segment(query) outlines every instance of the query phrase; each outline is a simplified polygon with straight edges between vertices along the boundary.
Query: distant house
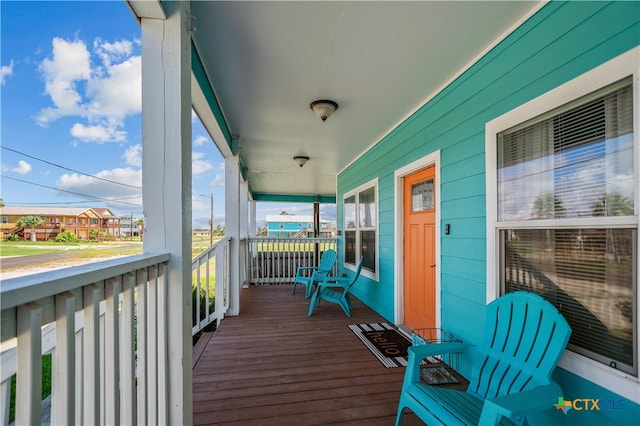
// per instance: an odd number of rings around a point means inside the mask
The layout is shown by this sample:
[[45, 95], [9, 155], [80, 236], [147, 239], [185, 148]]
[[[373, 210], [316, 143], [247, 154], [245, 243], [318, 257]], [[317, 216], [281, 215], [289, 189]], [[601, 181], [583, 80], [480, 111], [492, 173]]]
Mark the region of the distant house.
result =
[[[313, 237], [313, 216], [297, 215], [266, 215], [265, 225], [267, 230], [267, 237], [274, 238], [294, 238], [298, 237], [302, 238], [309, 237]], [[336, 227], [334, 223], [324, 220], [320, 220], [320, 237], [331, 237], [335, 236]]]
[[199, 229], [194, 229], [192, 232], [192, 236], [201, 237], [207, 237], [211, 236], [211, 230], [208, 228], [197, 228]]
[[108, 233], [118, 238], [120, 231], [120, 218], [107, 208], [49, 207], [14, 206], [0, 207], [0, 239], [5, 241], [8, 234], [14, 234], [24, 239], [30, 238], [31, 230], [17, 226], [17, 222], [24, 216], [41, 216], [44, 220], [44, 224], [35, 228], [36, 239], [42, 241], [54, 239], [61, 232], [70, 232], [83, 240], [89, 240], [91, 231], [95, 230], [99, 233]]
[[120, 218], [120, 236], [123, 238], [128, 238], [132, 236], [140, 236], [140, 226], [137, 222], [138, 219], [134, 218], [130, 216], [124, 216]]

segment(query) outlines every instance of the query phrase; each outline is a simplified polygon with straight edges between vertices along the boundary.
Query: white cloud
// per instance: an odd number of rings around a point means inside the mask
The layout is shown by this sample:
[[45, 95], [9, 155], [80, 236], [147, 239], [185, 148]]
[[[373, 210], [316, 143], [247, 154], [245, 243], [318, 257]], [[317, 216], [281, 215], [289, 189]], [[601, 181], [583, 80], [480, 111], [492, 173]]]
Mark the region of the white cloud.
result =
[[[110, 170], [105, 170], [98, 172], [95, 176], [105, 180], [96, 179], [90, 176], [82, 175], [76, 173], [68, 174], [64, 174], [59, 177], [57, 183], [57, 188], [63, 190], [86, 195], [88, 200], [96, 200], [95, 196], [112, 202], [121, 201], [128, 203], [123, 205], [137, 204], [142, 205], [141, 189], [142, 181], [142, 174], [140, 169], [126, 168], [118, 168]], [[112, 182], [117, 182], [124, 184], [123, 186]]]
[[70, 41], [55, 37], [52, 42], [52, 52], [50, 57], [43, 60], [40, 67], [45, 83], [45, 92], [51, 99], [53, 105], [41, 110], [37, 118], [38, 124], [45, 125], [62, 117], [75, 116], [87, 121], [83, 123], [76, 123], [71, 130], [71, 134], [85, 142], [123, 142], [128, 134], [123, 129], [125, 118], [141, 112], [141, 57], [132, 55], [134, 42], [126, 40], [108, 42], [98, 38], [93, 43], [93, 63], [92, 54], [83, 40]]
[[87, 81], [91, 76], [91, 70], [90, 55], [83, 40], [77, 40], [72, 42], [55, 37], [52, 42], [52, 58], [43, 59], [40, 68], [45, 80], [45, 92], [50, 96], [54, 106], [43, 110], [38, 118], [38, 123], [44, 125], [65, 115], [77, 115], [82, 113], [82, 98], [77, 89], [78, 82]]
[[11, 76], [13, 73], [14, 62], [15, 61], [11, 60], [9, 65], [1, 66], [0, 69], [0, 85], [4, 85], [5, 82], [7, 77]]
[[120, 142], [126, 140], [126, 132], [118, 129], [114, 126], [94, 125], [86, 126], [77, 122], [70, 130], [71, 135], [85, 142], [96, 142], [100, 143], [111, 142]]
[[32, 166], [27, 162], [22, 160], [20, 160], [17, 167], [14, 168], [10, 171], [23, 175], [27, 174], [32, 170]]
[[128, 165], [140, 167], [142, 166], [142, 145], [138, 144], [128, 148], [123, 155], [125, 159], [126, 164]]
[[94, 40], [94, 49], [101, 58], [103, 63], [108, 66], [115, 60], [125, 58], [131, 55], [133, 47], [133, 42], [126, 40], [121, 40], [111, 43], [107, 41], [103, 41], [100, 37]]
[[205, 144], [205, 143], [209, 141], [209, 138], [205, 137], [206, 136], [198, 135], [194, 140], [194, 145], [197, 146], [201, 146]]
[[113, 121], [119, 121], [127, 116], [141, 112], [141, 56], [134, 56], [121, 63], [106, 67], [106, 75], [102, 78], [94, 78], [88, 81], [86, 94], [91, 101], [88, 107], [89, 118], [101, 117]]
[[224, 187], [225, 185], [225, 177], [224, 173], [221, 173], [216, 175], [209, 185], [212, 187]]
[[195, 175], [203, 173], [208, 170], [212, 169], [213, 165], [209, 161], [203, 160], [205, 154], [198, 152], [193, 152], [192, 157], [192, 174]]
[[3, 164], [1, 168], [3, 172], [11, 172], [16, 173], [22, 175], [28, 174], [32, 169], [32, 166], [27, 162], [23, 160], [18, 161], [18, 166], [14, 167], [7, 166]]

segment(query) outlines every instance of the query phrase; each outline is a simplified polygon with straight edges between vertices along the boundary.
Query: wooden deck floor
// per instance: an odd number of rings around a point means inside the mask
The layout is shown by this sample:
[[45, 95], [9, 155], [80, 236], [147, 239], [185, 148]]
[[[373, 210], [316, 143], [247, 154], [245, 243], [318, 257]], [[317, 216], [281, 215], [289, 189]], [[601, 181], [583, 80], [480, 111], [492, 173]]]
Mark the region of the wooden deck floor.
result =
[[[382, 317], [355, 299], [351, 318], [347, 318], [338, 306], [323, 302], [311, 318], [306, 316], [309, 302], [304, 296], [304, 287], [291, 296], [291, 286], [254, 286], [241, 290], [241, 315], [224, 319], [219, 328], [212, 336], [195, 364], [193, 372], [194, 425], [321, 425], [332, 424], [393, 425], [405, 368], [385, 368], [352, 333], [346, 325], [384, 321]], [[412, 413], [406, 413], [404, 425], [422, 424]]]

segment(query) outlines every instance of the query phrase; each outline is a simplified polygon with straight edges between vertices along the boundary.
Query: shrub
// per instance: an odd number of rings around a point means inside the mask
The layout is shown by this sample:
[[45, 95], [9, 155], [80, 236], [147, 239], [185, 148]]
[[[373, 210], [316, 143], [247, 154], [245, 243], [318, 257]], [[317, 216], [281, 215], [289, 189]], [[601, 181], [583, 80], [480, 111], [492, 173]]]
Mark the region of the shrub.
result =
[[15, 234], [12, 234], [10, 233], [6, 235], [6, 241], [20, 241], [20, 239], [19, 235]]
[[61, 242], [65, 243], [72, 242], [77, 242], [79, 241], [78, 237], [74, 234], [68, 231], [64, 231], [64, 232], [58, 234], [55, 238], [55, 242]]

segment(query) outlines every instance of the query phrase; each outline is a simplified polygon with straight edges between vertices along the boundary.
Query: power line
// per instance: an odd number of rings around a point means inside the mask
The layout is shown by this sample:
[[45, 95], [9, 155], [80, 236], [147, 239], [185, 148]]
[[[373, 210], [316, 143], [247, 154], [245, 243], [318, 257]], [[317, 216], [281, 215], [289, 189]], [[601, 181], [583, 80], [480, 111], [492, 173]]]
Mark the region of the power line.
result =
[[[67, 205], [88, 204], [94, 204], [96, 201], [72, 201], [50, 202], [26, 202], [12, 201], [12, 204], [24, 206], [34, 206], [57, 205]], [[121, 199], [122, 200], [126, 200], [139, 198], [142, 196], [134, 196], [130, 197], [126, 197], [113, 199], [105, 199], [111, 202], [122, 203]]]
[[[4, 175], [0, 175], [0, 177], [32, 185], [54, 190], [80, 196], [82, 197], [91, 198], [102, 201], [108, 202], [112, 202], [113, 200], [101, 197], [91, 196], [93, 195], [84, 194], [52, 187], [45, 185], [20, 179]], [[141, 204], [118, 201], [120, 203], [139, 207], [143, 206]]]
[[24, 156], [28, 158], [48, 164], [62, 169], [76, 173], [99, 180], [115, 184], [129, 187], [137, 189], [142, 189], [141, 187], [119, 182], [103, 178], [72, 169], [49, 161], [36, 157], [30, 155], [14, 149], [5, 146], [1, 146], [1, 148]]

